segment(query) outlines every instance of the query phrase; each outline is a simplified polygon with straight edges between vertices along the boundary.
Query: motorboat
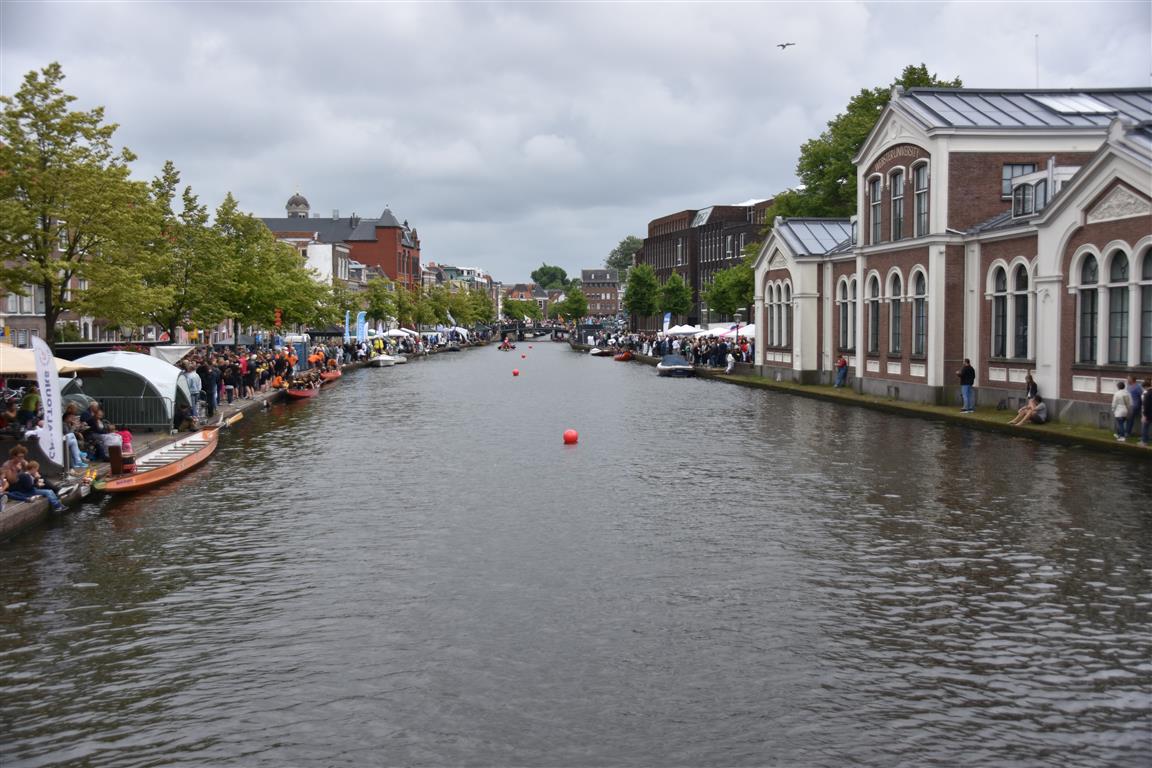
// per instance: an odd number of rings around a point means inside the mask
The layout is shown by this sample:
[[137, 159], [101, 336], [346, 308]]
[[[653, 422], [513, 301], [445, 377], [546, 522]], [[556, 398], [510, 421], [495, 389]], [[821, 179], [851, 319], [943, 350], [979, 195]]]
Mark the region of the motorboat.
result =
[[366, 363], [368, 366], [381, 367], [386, 367], [394, 365], [395, 361], [388, 355], [379, 355], [368, 359]]
[[695, 376], [695, 369], [683, 356], [675, 354], [670, 355], [665, 355], [657, 365], [657, 371], [659, 376], [680, 377]]
[[200, 430], [174, 442], [148, 452], [137, 458], [134, 464], [134, 471], [97, 480], [92, 484], [93, 490], [113, 493], [130, 492], [147, 489], [183, 474], [207, 460], [217, 447], [219, 427], [215, 426]]
[[608, 356], [612, 356], [614, 353], [609, 349], [603, 349], [596, 347], [591, 348], [588, 353], [593, 356], [599, 356], [603, 357]]

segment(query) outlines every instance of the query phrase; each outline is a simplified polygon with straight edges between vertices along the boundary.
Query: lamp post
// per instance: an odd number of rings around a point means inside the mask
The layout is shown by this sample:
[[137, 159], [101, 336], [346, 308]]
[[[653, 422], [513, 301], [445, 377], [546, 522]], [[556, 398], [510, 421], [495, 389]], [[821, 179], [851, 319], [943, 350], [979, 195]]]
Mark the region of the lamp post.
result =
[[742, 316], [742, 312], [735, 312], [734, 314], [736, 327], [734, 335], [734, 341], [738, 341], [739, 335], [739, 329], [741, 321]]

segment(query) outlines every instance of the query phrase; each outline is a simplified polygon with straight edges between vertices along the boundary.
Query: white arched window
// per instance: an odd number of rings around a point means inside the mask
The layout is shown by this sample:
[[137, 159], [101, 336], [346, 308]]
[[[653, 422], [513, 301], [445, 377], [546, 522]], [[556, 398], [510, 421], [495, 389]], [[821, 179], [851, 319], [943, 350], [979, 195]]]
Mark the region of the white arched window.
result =
[[894, 242], [903, 238], [904, 206], [904, 169], [899, 169], [892, 173], [890, 178], [891, 190], [891, 238]]
[[781, 323], [781, 346], [787, 347], [791, 347], [791, 322], [792, 306], [790, 285], [786, 283], [782, 286]]
[[1127, 254], [1117, 251], [1112, 254], [1109, 267], [1108, 298], [1108, 363], [1125, 365], [1128, 361], [1129, 315], [1129, 262]]
[[852, 277], [849, 282], [849, 335], [847, 348], [855, 352], [856, 346], [857, 324], [856, 326], [858, 291], [858, 287], [856, 278]]
[[1140, 326], [1141, 330], [1140, 351], [1140, 365], [1147, 365], [1152, 364], [1152, 247], [1144, 252], [1142, 262], [1140, 290], [1141, 302], [1141, 315]]
[[870, 239], [871, 244], [881, 243], [882, 211], [882, 178], [878, 176], [871, 179], [868, 186], [869, 195]]
[[868, 352], [872, 354], [879, 354], [880, 328], [880, 281], [874, 274], [868, 281]]
[[889, 354], [899, 355], [902, 350], [902, 309], [903, 287], [900, 275], [896, 272], [891, 278], [889, 297], [889, 324]]
[[1029, 286], [1028, 269], [1022, 264], [1016, 267], [1013, 274], [1013, 337], [1014, 341], [1013, 357], [1023, 359], [1028, 358], [1029, 352], [1029, 300], [1028, 296]]
[[1088, 254], [1081, 265], [1078, 295], [1078, 362], [1096, 364], [1098, 308], [1098, 265], [1095, 255]]
[[1008, 299], [1006, 271], [1004, 267], [999, 266], [994, 269], [992, 284], [993, 289], [992, 302], [992, 358], [1007, 358], [1007, 322], [1008, 312], [1007, 307]]
[[923, 272], [916, 272], [913, 279], [913, 342], [912, 355], [921, 357], [926, 356], [927, 346], [927, 303], [926, 280]]
[[849, 312], [848, 289], [847, 281], [841, 281], [839, 288], [838, 308], [839, 346], [841, 350], [849, 348]]
[[915, 214], [915, 230], [914, 235], [918, 237], [926, 235], [928, 231], [928, 207], [929, 203], [928, 194], [928, 164], [925, 162], [913, 167], [913, 179]]

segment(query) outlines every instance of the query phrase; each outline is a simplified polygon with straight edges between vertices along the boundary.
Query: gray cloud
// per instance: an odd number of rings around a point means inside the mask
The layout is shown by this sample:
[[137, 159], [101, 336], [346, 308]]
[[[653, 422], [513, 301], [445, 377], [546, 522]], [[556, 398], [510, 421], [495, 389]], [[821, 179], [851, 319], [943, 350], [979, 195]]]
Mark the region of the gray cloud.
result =
[[[541, 262], [559, 264], [571, 273], [598, 264], [624, 235], [643, 235], [649, 219], [677, 210], [770, 195], [792, 185], [799, 146], [819, 132], [857, 90], [890, 82], [906, 64], [926, 62], [931, 70], [976, 87], [1029, 87], [1035, 83], [1035, 35], [1039, 33], [1042, 87], [1147, 86], [1152, 63], [1147, 40], [1152, 24], [1147, 3], [730, 3], [459, 3], [74, 3], [0, 3], [0, 91], [12, 93], [26, 72], [58, 59], [69, 76], [65, 87], [86, 106], [102, 104], [121, 128], [116, 138], [139, 154], [138, 176], [151, 177], [170, 158], [206, 204], [214, 207], [228, 190], [256, 215], [281, 215], [286, 198], [299, 187], [318, 211], [376, 215], [387, 205], [420, 230], [426, 259], [486, 268], [505, 282], [521, 280]], [[784, 39], [798, 44], [784, 52], [774, 46]]]

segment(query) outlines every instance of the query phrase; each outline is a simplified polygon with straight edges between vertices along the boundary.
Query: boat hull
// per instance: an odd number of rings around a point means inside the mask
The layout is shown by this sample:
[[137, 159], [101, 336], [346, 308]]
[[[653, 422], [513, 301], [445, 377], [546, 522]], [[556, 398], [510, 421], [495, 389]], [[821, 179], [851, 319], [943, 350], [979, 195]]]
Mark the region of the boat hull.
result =
[[328, 370], [330, 371], [325, 371], [320, 374], [320, 378], [326, 383], [334, 381], [343, 375], [340, 370]]
[[633, 358], [633, 353], [630, 351], [626, 351], [621, 353], [614, 356], [614, 360], [619, 361], [631, 361]]
[[319, 393], [319, 389], [308, 388], [304, 389], [290, 389], [285, 390], [285, 394], [290, 398], [297, 399], [305, 399], [315, 397]]
[[[137, 472], [95, 481], [92, 486], [94, 490], [110, 493], [126, 493], [148, 489], [184, 474], [207, 460], [217, 448], [219, 428], [213, 427], [198, 432], [174, 443], [141, 456], [136, 462]], [[154, 468], [148, 468], [152, 462], [162, 462]], [[173, 460], [164, 461], [169, 455]]]

